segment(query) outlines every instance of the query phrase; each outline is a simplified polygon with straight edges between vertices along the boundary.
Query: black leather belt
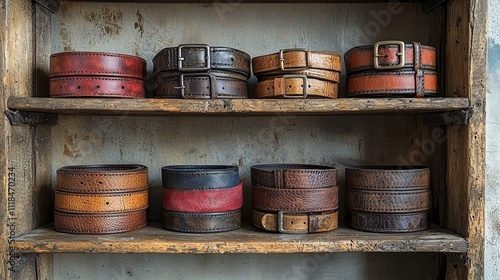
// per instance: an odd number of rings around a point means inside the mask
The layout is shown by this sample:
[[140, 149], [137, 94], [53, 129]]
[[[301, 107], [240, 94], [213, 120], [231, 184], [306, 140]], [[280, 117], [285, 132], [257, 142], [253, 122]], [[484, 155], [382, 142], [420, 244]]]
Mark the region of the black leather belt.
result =
[[180, 212], [163, 209], [163, 226], [165, 229], [184, 232], [201, 233], [218, 232], [234, 230], [241, 227], [241, 210], [227, 211], [226, 212], [212, 213]]
[[170, 166], [166, 166], [162, 167], [162, 181], [164, 189], [174, 187], [177, 189], [217, 189], [234, 187], [240, 183], [239, 170], [237, 166], [223, 165], [174, 165]]

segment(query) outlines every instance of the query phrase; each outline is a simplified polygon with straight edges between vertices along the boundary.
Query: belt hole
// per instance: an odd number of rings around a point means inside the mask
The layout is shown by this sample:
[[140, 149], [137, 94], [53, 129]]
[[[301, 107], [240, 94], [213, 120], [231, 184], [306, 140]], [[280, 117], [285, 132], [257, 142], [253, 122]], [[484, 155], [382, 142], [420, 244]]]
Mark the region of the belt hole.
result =
[[109, 205], [109, 202], [106, 202], [106, 205]]
[[62, 89], [62, 86], [59, 86], [59, 89]]
[[125, 89], [125, 86], [121, 86], [122, 89]]
[[101, 87], [98, 85], [95, 87], [98, 89]]
[[97, 182], [100, 184], [103, 184], [103, 182], [101, 181]]
[[81, 89], [81, 86], [77, 86], [78, 89]]
[[82, 185], [85, 183], [82, 181], [79, 183]]
[[232, 61], [234, 61], [234, 58], [229, 59]]

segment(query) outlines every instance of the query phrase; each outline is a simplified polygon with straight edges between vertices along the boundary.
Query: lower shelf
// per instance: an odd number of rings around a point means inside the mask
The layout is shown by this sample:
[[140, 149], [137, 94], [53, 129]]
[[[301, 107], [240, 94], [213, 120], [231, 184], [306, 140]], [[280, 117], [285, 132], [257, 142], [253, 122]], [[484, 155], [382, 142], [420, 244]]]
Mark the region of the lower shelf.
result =
[[306, 234], [285, 234], [269, 233], [258, 230], [247, 223], [240, 229], [222, 233], [210, 233], [198, 234], [174, 232], [163, 229], [159, 222], [150, 222], [146, 227], [132, 232], [104, 235], [79, 235], [62, 233], [55, 231], [52, 225], [42, 227], [15, 239], [15, 252], [20, 254], [27, 253], [180, 253], [201, 254], [208, 253], [212, 254], [233, 253], [301, 253], [324, 252], [433, 252], [468, 253], [468, 243], [465, 238], [437, 227], [433, 227], [429, 230], [415, 233], [395, 234], [389, 234], [369, 233], [342, 227], [326, 233]]

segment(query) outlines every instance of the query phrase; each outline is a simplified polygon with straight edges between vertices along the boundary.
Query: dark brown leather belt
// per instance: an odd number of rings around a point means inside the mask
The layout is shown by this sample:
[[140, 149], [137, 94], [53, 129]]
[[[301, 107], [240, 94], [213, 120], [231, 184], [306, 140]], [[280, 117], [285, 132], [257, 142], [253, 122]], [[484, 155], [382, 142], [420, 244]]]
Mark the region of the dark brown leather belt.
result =
[[319, 213], [302, 213], [282, 211], [275, 213], [269, 213], [258, 211], [254, 209], [252, 211], [252, 224], [258, 228], [268, 231], [284, 233], [309, 233], [324, 232], [332, 230], [338, 227], [338, 211]]
[[198, 233], [220, 232], [234, 230], [241, 227], [241, 210], [228, 211], [217, 213], [204, 213], [184, 212], [180, 212], [163, 209], [163, 226], [165, 229], [183, 232]]
[[203, 44], [184, 44], [177, 47], [171, 47], [161, 50], [153, 59], [153, 72], [155, 76], [164, 71], [195, 72], [204, 72], [210, 70], [220, 70], [240, 73], [250, 78], [250, 56], [246, 53], [237, 49], [226, 47], [214, 47]]
[[124, 77], [140, 79], [144, 79], [146, 72], [146, 61], [140, 57], [122, 54], [95, 52], [63, 52], [50, 55], [50, 78], [58, 77], [79, 76], [105, 76]]
[[132, 78], [112, 77], [97, 77], [75, 76], [71, 76], [69, 77], [62, 77], [50, 78], [49, 83], [50, 97], [99, 97], [122, 98], [141, 98], [145, 97], [144, 81], [139, 79]]
[[428, 189], [430, 185], [430, 171], [428, 167], [420, 166], [364, 166], [359, 167], [349, 167], [345, 168], [345, 183], [347, 188], [370, 190], [417, 190]]
[[438, 90], [438, 82], [436, 68], [436, 52], [434, 48], [427, 46], [423, 46], [417, 42], [410, 44], [406, 44], [401, 41], [384, 41], [376, 43], [374, 46], [363, 46], [354, 48], [345, 53], [345, 60], [347, 76], [347, 97], [416, 97], [433, 96], [437, 94]]
[[420, 231], [430, 229], [430, 224], [429, 211], [409, 213], [379, 213], [363, 212], [351, 210], [347, 210], [347, 225], [352, 228], [363, 231], [383, 233], [399, 233]]
[[357, 190], [346, 188], [346, 202], [349, 209], [354, 210], [370, 212], [389, 213], [403, 213], [424, 211], [432, 208], [432, 205], [430, 193], [430, 189], [413, 191], [392, 191], [388, 192], [382, 191], [373, 191]]
[[253, 165], [251, 168], [251, 179], [253, 185], [279, 189], [285, 188], [288, 189], [297, 189], [320, 188], [335, 186], [337, 185], [337, 172], [335, 168], [328, 166], [305, 164], [264, 164], [260, 165]]
[[147, 214], [146, 210], [141, 210], [139, 211], [119, 213], [95, 214], [81, 214], [67, 213], [56, 211], [54, 211], [54, 224], [55, 230], [62, 232], [80, 234], [104, 234], [124, 232], [140, 229], [147, 224]]
[[156, 82], [155, 91], [156, 98], [188, 98], [192, 99], [237, 98], [248, 98], [248, 82], [246, 76], [241, 74], [224, 71], [211, 70], [201, 73], [164, 72], [157, 74], [155, 78]]
[[68, 213], [95, 213], [99, 214], [106, 213], [114, 213], [134, 211], [148, 208], [148, 189], [142, 191], [106, 194], [101, 193], [97, 194], [85, 194], [61, 192], [56, 189], [54, 203], [54, 208], [56, 211]]
[[131, 164], [119, 164], [115, 165], [105, 164], [99, 165], [79, 165], [62, 167], [57, 170], [57, 189], [65, 192], [88, 193], [115, 193], [130, 192], [142, 190], [148, 187], [148, 171], [147, 166]]

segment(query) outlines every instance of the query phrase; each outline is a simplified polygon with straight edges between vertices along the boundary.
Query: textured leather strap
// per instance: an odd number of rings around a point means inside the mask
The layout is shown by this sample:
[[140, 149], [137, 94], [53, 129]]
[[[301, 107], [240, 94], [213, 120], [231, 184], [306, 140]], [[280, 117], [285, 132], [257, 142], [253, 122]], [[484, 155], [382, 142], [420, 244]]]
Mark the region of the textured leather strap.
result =
[[50, 55], [50, 78], [65, 76], [108, 76], [133, 78], [140, 79], [144, 79], [146, 75], [146, 61], [140, 57], [123, 54], [95, 52], [63, 52]]
[[196, 189], [191, 190], [181, 189], [164, 189], [163, 196], [163, 209], [184, 212], [223, 212], [241, 209], [243, 205], [243, 182], [233, 188], [211, 189], [198, 190]]
[[350, 75], [346, 78], [347, 84], [347, 97], [416, 97], [433, 96], [438, 93], [438, 80], [436, 71], [424, 70], [422, 71], [390, 71], [366, 72]]
[[340, 79], [340, 72], [327, 70], [310, 68], [310, 69], [299, 70], [293, 71], [284, 71], [278, 70], [267, 72], [265, 76], [259, 76], [259, 80], [263, 80], [267, 77], [277, 76], [290, 75], [304, 75], [309, 78], [313, 78], [332, 82], [339, 83]]
[[291, 75], [275, 76], [262, 78], [255, 86], [255, 98], [305, 98], [309, 97], [314, 98], [337, 98], [338, 94], [338, 83], [319, 79], [309, 78], [304, 75]]
[[162, 183], [164, 188], [187, 189], [213, 189], [230, 188], [239, 184], [240, 182], [239, 170], [237, 166], [221, 165], [172, 165], [162, 167]]
[[147, 224], [147, 211], [145, 210], [131, 212], [107, 214], [72, 214], [54, 211], [54, 224], [55, 230], [66, 233], [85, 234], [103, 234], [125, 232], [139, 229], [143, 227]]
[[254, 209], [252, 211], [252, 224], [258, 228], [271, 232], [290, 233], [313, 233], [330, 231], [338, 227], [338, 211], [331, 212], [313, 213], [294, 213], [283, 211], [279, 213], [269, 213], [258, 211]]
[[346, 187], [353, 189], [357, 189], [383, 191], [389, 191], [416, 190], [429, 189], [430, 185], [430, 172], [429, 168], [422, 166], [363, 166], [359, 167], [345, 167], [345, 181]]
[[268, 211], [280, 211], [284, 210], [289, 211], [300, 211], [317, 212], [332, 211], [338, 209], [338, 187], [317, 188], [305, 189], [280, 189], [256, 186], [252, 186], [252, 204], [254, 209]]
[[183, 232], [198, 233], [220, 232], [234, 230], [241, 227], [241, 210], [215, 213], [191, 213], [172, 211], [163, 209], [163, 226], [165, 229]]
[[[422, 45], [416, 42], [409, 44], [394, 44], [396, 43], [381, 44], [378, 48], [373, 45], [355, 47], [346, 52], [344, 56], [347, 74], [349, 75], [358, 71], [371, 70], [375, 69], [375, 64], [377, 64], [383, 68], [386, 67], [393, 67], [400, 65], [397, 69], [418, 69], [437, 70], [436, 48]], [[401, 46], [405, 46], [402, 51]], [[402, 65], [399, 64], [403, 61]]]
[[57, 189], [66, 192], [91, 193], [103, 193], [126, 192], [142, 190], [148, 187], [148, 171], [147, 166], [130, 164], [112, 165], [103, 164], [101, 165], [87, 165], [67, 166], [57, 169]]
[[358, 211], [349, 210], [347, 212], [347, 225], [352, 228], [357, 230], [381, 233], [399, 233], [412, 232], [426, 230], [430, 228], [430, 213], [427, 211], [421, 212], [397, 214], [360, 212]]
[[428, 210], [432, 208], [431, 189], [424, 190], [408, 191], [375, 191], [357, 190], [346, 188], [346, 206], [348, 209], [368, 212], [389, 213], [399, 213], [418, 212]]
[[153, 72], [155, 76], [159, 73], [165, 71], [196, 72], [203, 72], [209, 70], [221, 70], [242, 73], [248, 78], [250, 75], [250, 56], [246, 53], [237, 49], [226, 47], [213, 47], [201, 44], [186, 44], [175, 47], [171, 47], [161, 50], [153, 59]]
[[229, 98], [233, 99], [240, 98], [248, 98], [248, 85], [247, 78], [241, 74], [215, 70], [211, 70], [206, 72], [200, 73], [163, 72], [159, 73], [156, 77], [155, 90], [155, 96], [158, 98], [181, 98], [192, 99]]
[[140, 79], [116, 77], [100, 77], [96, 76], [92, 77], [80, 76], [71, 76], [69, 77], [61, 77], [51, 78], [49, 81], [49, 93], [50, 97], [99, 97], [122, 98], [144, 98], [145, 94], [144, 81]]
[[72, 213], [109, 213], [126, 212], [146, 209], [148, 206], [148, 190], [134, 192], [130, 192], [107, 194], [83, 194], [62, 192], [56, 189], [55, 192], [54, 205], [54, 209], [61, 212]]
[[267, 75], [268, 73], [276, 70], [285, 72], [290, 71], [294, 71], [308, 69], [312, 68], [328, 70], [340, 72], [342, 67], [341, 62], [341, 56], [335, 52], [327, 51], [308, 51], [304, 49], [286, 49], [276, 53], [255, 57], [252, 60], [252, 68], [255, 76]]
[[253, 185], [274, 188], [298, 189], [313, 188], [324, 188], [338, 185], [337, 184], [337, 171], [334, 167], [318, 165], [302, 164], [265, 164], [261, 165], [253, 165], [251, 168], [251, 180]]

